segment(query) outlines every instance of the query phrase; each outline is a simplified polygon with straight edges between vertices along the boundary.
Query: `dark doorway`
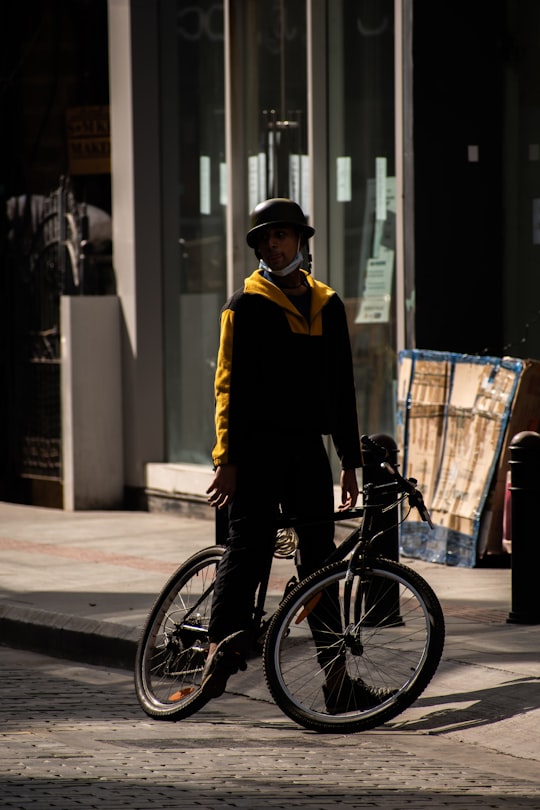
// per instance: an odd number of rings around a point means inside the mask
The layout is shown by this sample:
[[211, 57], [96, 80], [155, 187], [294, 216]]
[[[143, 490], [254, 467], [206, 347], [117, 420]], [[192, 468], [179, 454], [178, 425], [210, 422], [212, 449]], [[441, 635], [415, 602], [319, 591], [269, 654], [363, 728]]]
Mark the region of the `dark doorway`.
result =
[[413, 36], [414, 106], [416, 343], [419, 348], [466, 353], [500, 354], [503, 346], [502, 297], [502, 279], [504, 250], [502, 220], [502, 157], [505, 45], [504, 3], [499, 0], [468, 2], [460, 0], [449, 4], [415, 2]]
[[[112, 293], [110, 171], [107, 165], [84, 160], [84, 148], [102, 144], [106, 139], [93, 138], [83, 111], [98, 111], [87, 117], [96, 128], [108, 115], [107, 0], [22, 0], [16, 3], [3, 3], [0, 12], [0, 254], [0, 499], [54, 506], [62, 505], [62, 440], [60, 380], [60, 295]], [[76, 279], [70, 273], [70, 268], [77, 271]]]

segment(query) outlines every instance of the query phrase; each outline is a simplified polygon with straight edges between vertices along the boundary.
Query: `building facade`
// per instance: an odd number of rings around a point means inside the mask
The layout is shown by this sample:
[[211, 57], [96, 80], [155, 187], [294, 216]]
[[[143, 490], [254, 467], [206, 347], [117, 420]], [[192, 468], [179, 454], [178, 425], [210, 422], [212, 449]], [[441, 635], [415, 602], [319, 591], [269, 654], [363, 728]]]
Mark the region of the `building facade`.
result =
[[[109, 303], [106, 316], [118, 345], [122, 378], [103, 415], [94, 384], [82, 401], [97, 400], [82, 428], [71, 418], [70, 431], [86, 433], [63, 472], [70, 468], [71, 505], [84, 506], [108, 449], [115, 457], [111, 501], [145, 492], [154, 503], [163, 497], [201, 504], [209, 477], [213, 434], [213, 383], [221, 305], [257, 264], [245, 241], [251, 207], [268, 196], [287, 196], [299, 201], [317, 232], [310, 246], [315, 276], [333, 286], [346, 302], [352, 342], [361, 431], [393, 433], [399, 349], [416, 347], [458, 352], [540, 357], [538, 250], [540, 246], [540, 130], [540, 84], [536, 68], [540, 55], [540, 9], [537, 0], [482, 0], [427, 4], [410, 0], [106, 0], [95, 4], [76, 3], [83, 22], [99, 5], [106, 14], [108, 97], [110, 120], [110, 213], [117, 316]], [[77, 498], [77, 474], [97, 433], [103, 434], [93, 472]], [[66, 324], [89, 323], [95, 318], [64, 304]], [[100, 381], [100, 366], [118, 355], [101, 350], [89, 379]], [[80, 90], [64, 107], [88, 103]], [[76, 353], [68, 353], [73, 369], [82, 368]], [[9, 194], [29, 193], [15, 183]]]
[[[139, 405], [126, 420], [126, 484], [138, 487], [148, 471], [143, 462], [166, 460], [176, 476], [191, 475], [190, 465], [209, 466], [213, 435], [213, 377], [218, 339], [219, 311], [227, 297], [257, 265], [244, 240], [251, 208], [266, 197], [287, 196], [299, 202], [318, 233], [310, 246], [314, 275], [335, 287], [348, 305], [362, 430], [393, 432], [393, 407], [398, 339], [402, 272], [397, 267], [398, 178], [395, 137], [395, 32], [393, 0], [378, 2], [198, 2], [123, 3], [110, 0], [109, 17], [114, 251], [119, 295], [126, 300], [123, 288], [141, 290], [124, 310], [130, 347], [123, 358], [133, 365], [132, 386], [123, 395]], [[159, 476], [173, 473], [153, 465], [144, 483], [152, 490], [169, 489]], [[188, 484], [173, 484], [181, 492]]]

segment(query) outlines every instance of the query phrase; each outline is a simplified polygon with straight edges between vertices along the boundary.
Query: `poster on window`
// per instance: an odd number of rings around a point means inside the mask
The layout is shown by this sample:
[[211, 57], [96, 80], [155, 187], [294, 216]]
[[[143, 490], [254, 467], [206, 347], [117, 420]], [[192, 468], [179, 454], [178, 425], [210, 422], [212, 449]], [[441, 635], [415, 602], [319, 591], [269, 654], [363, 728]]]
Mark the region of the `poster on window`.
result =
[[378, 258], [372, 258], [368, 259], [365, 278], [365, 285], [359, 311], [355, 323], [387, 323], [390, 319], [390, 314], [394, 261], [394, 251], [381, 247]]

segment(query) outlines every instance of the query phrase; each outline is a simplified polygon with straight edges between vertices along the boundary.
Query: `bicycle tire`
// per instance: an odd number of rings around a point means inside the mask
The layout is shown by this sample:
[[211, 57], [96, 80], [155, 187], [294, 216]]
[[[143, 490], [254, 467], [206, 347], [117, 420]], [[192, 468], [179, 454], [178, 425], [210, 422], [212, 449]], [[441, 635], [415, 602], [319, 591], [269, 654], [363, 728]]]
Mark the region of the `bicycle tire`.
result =
[[[263, 655], [264, 672], [268, 688], [277, 705], [290, 718], [307, 729], [323, 732], [353, 733], [371, 729], [395, 717], [414, 702], [427, 686], [436, 671], [443, 651], [445, 632], [444, 616], [438, 600], [428, 583], [414, 571], [400, 563], [376, 557], [366, 563], [361, 572], [355, 573], [352, 583], [352, 611], [355, 615], [347, 633], [330, 628], [330, 619], [323, 615], [328, 604], [322, 602], [338, 591], [341, 617], [343, 623], [343, 598], [348, 566], [346, 561], [337, 562], [311, 575], [294, 588], [277, 610], [268, 628]], [[351, 701], [344, 710], [327, 709], [323, 690], [325, 676], [319, 659], [325, 653], [327, 661], [345, 658], [348, 676], [371, 688], [390, 690], [391, 694], [378, 705], [365, 708]], [[321, 630], [317, 649], [306, 618], [317, 610]], [[332, 618], [336, 625], [334, 608]]]
[[216, 570], [225, 548], [217, 545], [199, 551], [182, 564], [170, 578], [155, 601], [141, 635], [136, 651], [134, 677], [136, 696], [143, 710], [150, 716], [157, 719], [176, 721], [195, 713], [207, 702], [202, 696], [200, 689], [201, 676], [208, 650], [208, 625]]

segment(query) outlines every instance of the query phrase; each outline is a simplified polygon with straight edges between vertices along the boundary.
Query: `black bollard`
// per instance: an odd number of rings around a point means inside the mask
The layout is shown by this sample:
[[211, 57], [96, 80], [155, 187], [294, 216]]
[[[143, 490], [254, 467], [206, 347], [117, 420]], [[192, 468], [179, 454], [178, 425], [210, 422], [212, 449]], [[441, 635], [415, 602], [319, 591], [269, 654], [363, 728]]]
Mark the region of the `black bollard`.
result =
[[532, 624], [540, 624], [540, 598], [538, 588], [538, 577], [540, 569], [540, 543], [538, 536], [540, 525], [540, 434], [530, 431], [524, 431], [513, 437], [510, 447], [510, 454], [512, 550], [511, 576], [512, 582], [512, 608], [507, 620], [509, 623]]
[[[375, 583], [372, 583], [371, 589], [368, 593], [366, 599], [366, 613], [371, 624], [396, 626], [403, 622], [400, 613], [399, 592], [399, 587], [397, 583], [391, 585], [387, 583], [381, 584], [384, 589], [384, 597], [375, 592]], [[373, 528], [375, 532], [384, 531], [384, 534], [376, 539], [374, 547], [378, 555], [399, 562], [399, 509], [397, 505], [385, 512], [381, 512]], [[362, 471], [364, 485], [370, 483], [375, 485], [387, 483], [389, 479], [388, 472], [381, 468], [380, 461], [371, 450], [363, 450], [364, 460]], [[398, 448], [393, 438], [385, 434], [373, 434], [368, 437], [377, 444], [385, 448], [387, 452], [387, 459], [393, 466], [397, 465]], [[386, 507], [391, 506], [395, 499], [394, 495], [390, 494], [385, 496], [378, 496], [376, 501]]]
[[[382, 556], [395, 561], [399, 561], [399, 512], [397, 506], [381, 514], [380, 519], [375, 528], [376, 532], [385, 530], [385, 534], [376, 541], [377, 552]], [[387, 483], [389, 479], [388, 473], [380, 467], [380, 461], [375, 460], [370, 449], [363, 450], [364, 464], [362, 471], [364, 484], [371, 483], [376, 485]], [[393, 438], [385, 434], [373, 434], [368, 438], [387, 450], [387, 459], [392, 466], [397, 466], [398, 448]], [[395, 499], [393, 495], [389, 495], [379, 500], [385, 506], [390, 506]]]

